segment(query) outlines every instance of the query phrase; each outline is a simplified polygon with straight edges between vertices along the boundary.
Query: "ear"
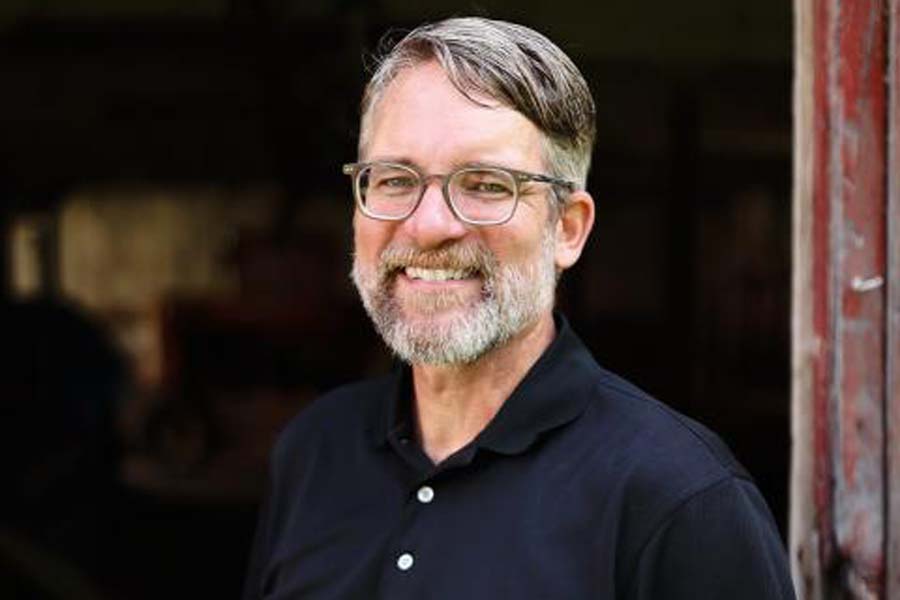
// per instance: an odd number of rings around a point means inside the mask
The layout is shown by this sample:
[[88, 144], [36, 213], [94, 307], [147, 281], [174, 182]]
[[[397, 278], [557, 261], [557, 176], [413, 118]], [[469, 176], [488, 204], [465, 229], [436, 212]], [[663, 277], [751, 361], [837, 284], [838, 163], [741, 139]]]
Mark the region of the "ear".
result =
[[580, 256], [594, 222], [594, 203], [590, 194], [585, 191], [576, 191], [570, 195], [561, 210], [561, 214], [556, 225], [556, 235], [555, 264], [558, 271], [564, 270], [575, 264]]

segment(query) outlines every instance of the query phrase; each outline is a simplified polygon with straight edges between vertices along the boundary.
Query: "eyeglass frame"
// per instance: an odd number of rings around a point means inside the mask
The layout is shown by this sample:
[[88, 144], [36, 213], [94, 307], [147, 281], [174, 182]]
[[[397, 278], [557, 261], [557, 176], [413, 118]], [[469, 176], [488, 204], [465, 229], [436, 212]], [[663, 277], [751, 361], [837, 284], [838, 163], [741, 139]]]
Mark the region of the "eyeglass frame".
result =
[[[441, 183], [440, 187], [444, 199], [454, 216], [463, 223], [476, 226], [493, 226], [505, 224], [514, 216], [521, 194], [521, 184], [529, 182], [545, 183], [553, 186], [554, 195], [561, 204], [566, 201], [555, 192], [557, 187], [566, 189], [571, 195], [578, 188], [574, 182], [546, 175], [527, 172], [495, 165], [477, 165], [461, 167], [446, 174], [426, 174], [413, 165], [389, 161], [367, 161], [365, 162], [347, 163], [342, 166], [343, 173], [351, 177], [355, 202], [362, 213], [372, 219], [386, 221], [402, 221], [410, 217], [419, 206], [428, 188], [429, 180], [439, 179]], [[456, 207], [451, 197], [449, 188], [450, 180], [461, 173], [485, 170], [495, 170], [509, 174], [514, 183], [514, 191], [513, 205], [508, 215], [500, 220], [484, 221], [472, 220], [464, 217]], [[408, 212], [400, 216], [392, 217], [374, 214], [366, 208], [359, 186], [360, 179], [359, 174], [363, 170], [373, 166], [399, 167], [416, 173], [421, 181], [421, 188], [418, 199], [412, 204]]]

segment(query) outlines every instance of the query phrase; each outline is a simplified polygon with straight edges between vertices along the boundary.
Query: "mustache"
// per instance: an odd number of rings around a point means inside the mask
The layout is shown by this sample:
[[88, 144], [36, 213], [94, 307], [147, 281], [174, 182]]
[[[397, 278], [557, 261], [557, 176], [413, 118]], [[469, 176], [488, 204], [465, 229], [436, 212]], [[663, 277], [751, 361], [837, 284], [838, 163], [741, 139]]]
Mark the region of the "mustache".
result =
[[386, 247], [380, 255], [378, 269], [380, 277], [388, 277], [407, 267], [441, 269], [462, 270], [489, 277], [495, 273], [497, 268], [497, 261], [492, 252], [482, 245], [475, 243], [448, 246], [432, 250], [421, 250], [413, 247], [394, 245]]

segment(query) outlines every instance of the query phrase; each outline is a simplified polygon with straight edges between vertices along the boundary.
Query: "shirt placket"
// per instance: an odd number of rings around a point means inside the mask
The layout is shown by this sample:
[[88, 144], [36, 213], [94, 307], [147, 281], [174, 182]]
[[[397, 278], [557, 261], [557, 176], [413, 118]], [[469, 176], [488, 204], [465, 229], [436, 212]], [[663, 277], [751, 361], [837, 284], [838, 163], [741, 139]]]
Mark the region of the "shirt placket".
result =
[[[452, 485], [452, 478], [446, 476], [447, 471], [462, 468], [471, 461], [475, 450], [468, 450], [440, 465], [423, 471], [410, 480], [401, 519], [388, 547], [382, 567], [382, 573], [378, 598], [389, 599], [420, 598], [428, 594], [428, 573], [438, 569], [440, 557], [434, 555], [434, 549], [441, 546], [432, 539], [425, 549], [422, 535], [434, 535], [437, 528], [429, 525], [442, 518], [441, 495], [446, 486]], [[422, 463], [408, 453], [422, 452], [400, 441], [395, 447], [409, 464]]]

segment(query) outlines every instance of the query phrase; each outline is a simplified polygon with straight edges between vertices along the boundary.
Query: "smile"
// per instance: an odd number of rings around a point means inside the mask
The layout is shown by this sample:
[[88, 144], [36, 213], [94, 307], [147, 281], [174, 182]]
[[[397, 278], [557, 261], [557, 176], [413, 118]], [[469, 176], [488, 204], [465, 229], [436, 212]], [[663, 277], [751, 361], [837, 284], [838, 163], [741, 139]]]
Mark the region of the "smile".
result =
[[433, 281], [439, 282], [468, 279], [471, 275], [471, 271], [467, 270], [453, 269], [434, 269], [426, 268], [406, 267], [404, 272], [407, 277], [414, 280]]

